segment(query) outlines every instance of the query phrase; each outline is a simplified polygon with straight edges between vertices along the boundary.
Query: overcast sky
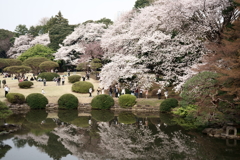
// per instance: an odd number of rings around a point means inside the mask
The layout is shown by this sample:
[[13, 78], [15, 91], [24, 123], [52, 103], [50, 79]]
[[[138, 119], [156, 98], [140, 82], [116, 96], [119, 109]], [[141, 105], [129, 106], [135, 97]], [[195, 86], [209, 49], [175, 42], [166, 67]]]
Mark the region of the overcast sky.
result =
[[105, 17], [110, 19], [114, 21], [120, 13], [128, 11], [132, 9], [134, 5], [136, 0], [0, 0], [0, 29], [4, 29], [14, 31], [17, 25], [22, 24], [26, 25], [28, 28], [33, 25], [37, 25], [40, 19], [44, 17], [48, 17], [55, 16], [60, 10], [63, 16], [63, 17], [69, 20], [69, 24], [76, 24], [81, 23], [88, 20], [98, 20]]

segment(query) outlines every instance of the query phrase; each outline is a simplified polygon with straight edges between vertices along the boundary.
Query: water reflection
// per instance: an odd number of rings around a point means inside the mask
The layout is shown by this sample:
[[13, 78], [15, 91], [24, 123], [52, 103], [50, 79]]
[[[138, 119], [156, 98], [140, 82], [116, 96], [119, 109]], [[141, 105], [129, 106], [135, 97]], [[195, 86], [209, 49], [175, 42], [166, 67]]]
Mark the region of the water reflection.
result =
[[[92, 111], [86, 114], [80, 114], [75, 110], [69, 111], [59, 111], [56, 115], [48, 114], [44, 111], [31, 111], [26, 114], [17, 115], [13, 115], [7, 119], [7, 123], [15, 123], [22, 129], [12, 134], [0, 136], [0, 158], [8, 160], [10, 155], [17, 154], [13, 148], [18, 148], [24, 150], [27, 146], [34, 147], [43, 154], [47, 155], [52, 159], [62, 159], [71, 155], [79, 159], [93, 160], [98, 159], [182, 159], [232, 159], [230, 160], [238, 159], [240, 155], [240, 150], [238, 146], [240, 142], [228, 142], [230, 145], [236, 143], [237, 146], [227, 146], [225, 140], [214, 139], [203, 135], [197, 132], [184, 131], [181, 127], [174, 125], [169, 116], [165, 114], [158, 115], [137, 115], [130, 112], [126, 112], [114, 113], [110, 111]], [[6, 144], [10, 139], [14, 145]]]

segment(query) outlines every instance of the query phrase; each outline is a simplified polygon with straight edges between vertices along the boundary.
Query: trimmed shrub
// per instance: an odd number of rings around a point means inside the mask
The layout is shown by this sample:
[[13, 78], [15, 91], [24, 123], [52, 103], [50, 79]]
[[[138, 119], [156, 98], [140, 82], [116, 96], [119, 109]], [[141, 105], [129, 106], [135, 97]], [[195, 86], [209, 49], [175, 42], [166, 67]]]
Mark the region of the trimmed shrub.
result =
[[35, 111], [37, 110], [30, 110], [26, 115], [26, 120], [31, 123], [39, 123], [39, 124], [44, 120], [46, 119], [48, 114], [47, 114], [45, 110]]
[[19, 93], [8, 93], [6, 96], [6, 97], [8, 101], [8, 102], [16, 104], [21, 104], [25, 103], [25, 96], [23, 94]]
[[26, 101], [28, 105], [29, 105], [31, 109], [45, 109], [45, 108], [48, 103], [48, 99], [43, 95], [39, 93], [31, 93], [33, 94], [30, 94], [26, 97]]
[[48, 72], [42, 72], [44, 73], [40, 73], [37, 78], [37, 80], [40, 76], [43, 80], [45, 77], [46, 81], [53, 81], [53, 78], [56, 77], [60, 77], [60, 75], [56, 73]]
[[76, 110], [59, 110], [58, 112], [58, 116], [61, 121], [70, 123], [71, 121], [75, 120], [78, 116], [78, 111]]
[[136, 103], [136, 97], [132, 95], [128, 94], [124, 94], [126, 95], [121, 95], [119, 98], [119, 105], [123, 108], [128, 108], [133, 107]]
[[33, 82], [29, 81], [23, 81], [21, 82], [17, 85], [21, 88], [30, 88], [33, 84]]
[[71, 94], [65, 94], [61, 96], [58, 100], [59, 109], [76, 109], [78, 107], [78, 103], [79, 103], [78, 99], [75, 95]]
[[92, 110], [91, 112], [92, 118], [96, 120], [97, 121], [103, 122], [107, 122], [111, 121], [114, 117], [114, 113], [112, 111], [108, 110]]
[[108, 95], [104, 94], [100, 95], [98, 95], [92, 99], [91, 103], [92, 109], [109, 109], [114, 105], [114, 101], [112, 97]]
[[94, 87], [92, 83], [84, 81], [78, 81], [80, 82], [75, 82], [72, 86], [72, 90], [73, 92], [82, 93], [89, 93], [89, 88], [92, 88], [94, 92]]
[[3, 119], [4, 119], [11, 115], [12, 113], [12, 112], [6, 104], [7, 103], [2, 102], [1, 100], [0, 103], [0, 120]]
[[163, 112], [168, 112], [172, 110], [170, 109], [177, 107], [178, 105], [178, 101], [174, 98], [170, 98], [165, 100], [160, 104], [160, 111]]
[[71, 120], [71, 124], [73, 124], [79, 127], [85, 128], [90, 126], [89, 121], [89, 117], [83, 116], [85, 117], [80, 116], [82, 117], [78, 117], [72, 121]]
[[119, 116], [118, 119], [119, 117], [119, 122], [122, 123], [127, 124], [131, 124], [136, 123], [136, 117], [133, 113], [129, 112], [121, 112], [120, 114], [119, 112]]
[[73, 83], [80, 81], [81, 77], [82, 76], [77, 75], [73, 75], [68, 77], [68, 82]]

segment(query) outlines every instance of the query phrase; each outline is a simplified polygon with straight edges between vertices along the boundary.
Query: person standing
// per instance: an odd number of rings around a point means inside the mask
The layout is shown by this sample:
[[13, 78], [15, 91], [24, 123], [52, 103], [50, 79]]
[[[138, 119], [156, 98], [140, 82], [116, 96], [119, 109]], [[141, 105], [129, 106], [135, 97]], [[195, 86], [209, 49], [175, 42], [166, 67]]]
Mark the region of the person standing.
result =
[[111, 86], [110, 85], [109, 91], [109, 95], [112, 96], [112, 94], [113, 90]]
[[125, 95], [126, 93], [125, 88], [123, 88], [121, 92], [121, 95]]
[[45, 94], [45, 92], [43, 88], [42, 89], [42, 94]]
[[8, 93], [10, 89], [6, 84], [4, 88], [5, 92], [5, 98]]
[[46, 79], [44, 77], [43, 82], [44, 86], [46, 86]]
[[168, 97], [168, 92], [167, 89], [164, 93], [166, 100]]
[[142, 96], [143, 90], [141, 88], [139, 92], [139, 97], [142, 98]]
[[92, 88], [90, 86], [89, 91], [89, 97], [92, 97]]
[[67, 72], [68, 72], [68, 76], [70, 76], [70, 69], [68, 69]]
[[159, 87], [157, 94], [158, 95], [158, 99], [162, 98], [161, 97], [161, 89]]
[[148, 97], [148, 88], [145, 92], [146, 100]]
[[97, 90], [97, 95], [99, 95], [101, 90], [99, 86]]
[[64, 85], [65, 81], [64, 75], [62, 78], [62, 85]]
[[138, 88], [135, 89], [135, 95], [137, 99], [138, 97]]
[[104, 88], [103, 87], [101, 91], [102, 93], [100, 94], [105, 94]]
[[59, 77], [58, 76], [57, 81], [58, 86], [60, 86], [61, 77]]

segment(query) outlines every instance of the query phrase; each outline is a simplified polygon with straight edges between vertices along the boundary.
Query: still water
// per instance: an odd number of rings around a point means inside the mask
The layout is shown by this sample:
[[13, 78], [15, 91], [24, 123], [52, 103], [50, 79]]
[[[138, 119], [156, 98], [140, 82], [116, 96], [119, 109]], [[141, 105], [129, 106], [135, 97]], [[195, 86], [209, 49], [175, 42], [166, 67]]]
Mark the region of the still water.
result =
[[210, 138], [198, 131], [188, 131], [172, 123], [170, 115], [156, 113], [154, 114], [134, 114], [130, 112], [125, 112], [115, 113], [108, 111], [94, 111], [87, 113], [79, 113], [76, 111], [60, 111], [57, 113], [47, 113], [44, 111], [31, 111], [25, 114], [14, 114], [5, 121], [10, 124], [16, 124], [21, 128], [17, 131], [10, 134], [0, 136], [0, 159], [5, 160], [96, 160], [124, 160], [128, 159], [147, 160], [221, 160], [240, 160], [240, 141], [218, 139], [214, 138]]

